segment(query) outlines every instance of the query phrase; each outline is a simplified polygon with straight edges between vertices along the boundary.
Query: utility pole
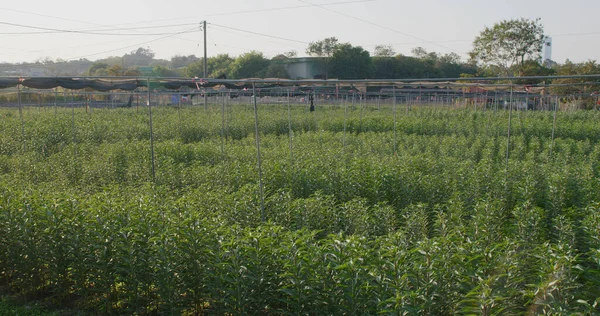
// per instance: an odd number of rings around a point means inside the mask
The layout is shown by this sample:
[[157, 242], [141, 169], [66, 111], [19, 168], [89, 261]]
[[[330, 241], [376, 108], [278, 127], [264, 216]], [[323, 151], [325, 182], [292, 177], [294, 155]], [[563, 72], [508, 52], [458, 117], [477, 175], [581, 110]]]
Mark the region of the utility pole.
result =
[[[203, 76], [205, 80], [207, 77], [207, 23], [205, 19], [203, 22], [204, 42], [204, 74]], [[207, 95], [206, 86], [204, 89], [204, 106], [205, 112], [207, 109]]]

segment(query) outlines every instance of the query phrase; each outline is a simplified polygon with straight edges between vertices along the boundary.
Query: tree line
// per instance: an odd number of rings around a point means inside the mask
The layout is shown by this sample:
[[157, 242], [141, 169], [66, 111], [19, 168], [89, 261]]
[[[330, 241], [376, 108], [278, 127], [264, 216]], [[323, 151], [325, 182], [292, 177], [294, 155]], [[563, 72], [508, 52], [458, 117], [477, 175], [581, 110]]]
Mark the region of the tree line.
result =
[[[340, 43], [336, 37], [330, 37], [309, 43], [306, 49], [306, 55], [313, 57], [311, 61], [321, 69], [323, 73], [316, 79], [392, 79], [486, 77], [508, 77], [595, 74], [600, 72], [600, 65], [594, 60], [578, 63], [566, 60], [562, 65], [550, 60], [542, 60], [541, 55], [546, 36], [540, 19], [531, 20], [522, 18], [501, 21], [490, 27], [485, 27], [475, 39], [467, 60], [463, 60], [459, 54], [430, 52], [421, 47], [414, 48], [411, 56], [396, 53], [391, 45], [377, 45], [372, 53], [360, 46], [355, 46], [350, 43]], [[208, 73], [204, 75], [204, 59], [193, 55], [177, 55], [168, 60], [155, 58], [154, 52], [149, 48], [141, 47], [125, 55], [105, 58], [94, 62], [84, 59], [77, 61], [61, 61], [53, 62], [47, 59], [33, 64], [49, 68], [49, 75], [127, 76], [184, 77], [200, 77], [233, 79], [250, 78], [279, 78], [300, 79], [289, 76], [286, 64], [292, 62], [297, 55], [296, 51], [286, 52], [268, 59], [263, 53], [256, 51], [248, 52], [236, 57], [228, 54], [220, 54], [207, 59]], [[561, 83], [582, 83], [591, 81], [580, 79], [562, 79], [554, 81]], [[539, 83], [539, 80], [525, 80], [513, 79], [514, 83]], [[575, 88], [564, 87], [565, 93]]]

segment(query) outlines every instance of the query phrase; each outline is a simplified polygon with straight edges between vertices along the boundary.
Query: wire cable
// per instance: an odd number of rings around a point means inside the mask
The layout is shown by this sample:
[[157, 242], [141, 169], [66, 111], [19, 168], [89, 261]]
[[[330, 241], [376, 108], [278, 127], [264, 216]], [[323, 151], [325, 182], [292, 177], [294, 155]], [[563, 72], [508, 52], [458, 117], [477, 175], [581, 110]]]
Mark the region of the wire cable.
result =
[[305, 44], [309, 44], [308, 42], [286, 38], [281, 37], [262, 33], [245, 30], [227, 26], [222, 25], [213, 23], [209, 23], [210, 25], [223, 28], [237, 31], [251, 34], [266, 37], [282, 40], [292, 42]]
[[[297, 0], [303, 3], [308, 4], [312, 6], [317, 7], [330, 12], [349, 18], [377, 27], [405, 36], [410, 37], [422, 41], [422, 42], [432, 44], [443, 48], [448, 49], [453, 52], [455, 51], [452, 48], [429, 41], [419, 37], [390, 28], [361, 18], [330, 9], [318, 4], [314, 4], [303, 0]], [[460, 54], [466, 55], [464, 52]]]
[[75, 60], [89, 57], [104, 54], [113, 52], [128, 48], [135, 47], [139, 47], [143, 45], [159, 41], [179, 35], [187, 33], [195, 32], [199, 32], [199, 31], [196, 27], [191, 29], [175, 33], [155, 39], [152, 40], [139, 43], [118, 48], [104, 51], [77, 57], [65, 59], [68, 61], [71, 60]]
[[[0, 35], [19, 35], [40, 34], [44, 34], [63, 33], [66, 31], [70, 33], [80, 33], [85, 32], [85, 34], [96, 34], [96, 32], [116, 31], [127, 30], [140, 30], [158, 28], [164, 28], [186, 26], [197, 25], [197, 23], [186, 23], [184, 24], [174, 24], [168, 25], [148, 26], [140, 27], [122, 28], [94, 29], [68, 30], [39, 31], [37, 32], [1, 32]], [[130, 34], [117, 33], [115, 34], [98, 34], [101, 35], [128, 35]], [[151, 35], [146, 33], [137, 33], [133, 35]], [[6, 24], [6, 22], [0, 22], [0, 24]], [[33, 26], [25, 26], [28, 27], [33, 28]]]
[[[34, 29], [49, 31], [51, 32], [32, 32], [28, 34], [61, 33], [69, 33], [91, 35], [100, 35], [123, 36], [133, 36], [143, 35], [156, 36], [169, 35], [173, 33], [137, 33], [133, 34], [127, 33], [112, 33], [89, 31], [73, 30], [59, 29], [42, 27], [36, 26], [5, 22], [0, 22], [0, 24], [5, 25], [27, 28]], [[0, 33], [1, 34], [26, 34], [28, 33]], [[198, 25], [196, 24], [185, 24], [186, 26], [193, 25]]]

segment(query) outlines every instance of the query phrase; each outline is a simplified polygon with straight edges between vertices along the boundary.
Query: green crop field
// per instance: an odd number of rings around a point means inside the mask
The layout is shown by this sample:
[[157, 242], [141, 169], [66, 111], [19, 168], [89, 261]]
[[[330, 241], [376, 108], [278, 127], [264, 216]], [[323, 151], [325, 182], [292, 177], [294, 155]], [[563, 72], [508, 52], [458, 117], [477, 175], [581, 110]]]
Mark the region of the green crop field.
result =
[[207, 111], [200, 107], [157, 107], [152, 110], [155, 177], [153, 181], [148, 108], [113, 109], [25, 108], [21, 119], [17, 108], [0, 109], [0, 284], [1, 294], [69, 313], [97, 314], [270, 315], [534, 315], [594, 315], [600, 312], [600, 111], [558, 112], [553, 139], [553, 112], [512, 111], [508, 165], [507, 160], [508, 111], [449, 109], [438, 107], [392, 107], [326, 106], [309, 113], [304, 105], [263, 105], [258, 106], [264, 206], [262, 210], [253, 107], [227, 104], [224, 111], [216, 104]]

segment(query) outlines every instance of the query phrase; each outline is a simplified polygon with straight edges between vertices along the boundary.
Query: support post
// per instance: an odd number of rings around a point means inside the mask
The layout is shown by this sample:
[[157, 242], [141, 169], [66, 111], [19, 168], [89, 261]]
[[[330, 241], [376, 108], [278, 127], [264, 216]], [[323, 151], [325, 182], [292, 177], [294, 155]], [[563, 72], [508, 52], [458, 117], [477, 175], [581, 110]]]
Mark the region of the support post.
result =
[[57, 112], [57, 88], [54, 88], [54, 109], [55, 109], [54, 113], [56, 116]]
[[506, 160], [506, 167], [505, 165], [506, 171], [506, 175], [508, 178], [508, 167], [510, 150], [510, 146], [511, 128], [512, 114], [513, 94], [513, 90], [512, 81], [511, 83], [510, 95], [509, 102], [509, 117], [508, 124], [507, 139]]
[[394, 126], [394, 137], [393, 152], [395, 156], [397, 152], [397, 123], [396, 100], [396, 96], [395, 85], [393, 88], [393, 106]]
[[343, 148], [345, 151], [346, 143], [346, 139], [347, 121], [347, 116], [348, 100], [348, 96], [346, 93], [346, 98], [344, 104], [344, 116], [343, 135]]
[[76, 182], [78, 178], [77, 147], [76, 131], [75, 118], [75, 105], [74, 94], [72, 90], [71, 91], [71, 98], [72, 120], [72, 128], [73, 138], [72, 142], [73, 146], [73, 157], [74, 175], [75, 175], [74, 179]]
[[291, 111], [290, 92], [288, 88], [287, 95], [288, 115], [288, 120], [289, 138], [290, 158], [290, 172], [293, 174], [292, 168], [294, 164], [293, 153], [293, 131], [291, 119]]
[[259, 180], [259, 191], [261, 202], [261, 221], [264, 222], [266, 221], [265, 215], [264, 194], [264, 190], [262, 176], [261, 151], [260, 153], [260, 139], [258, 115], [256, 92], [255, 82], [252, 83], [253, 97], [254, 112], [255, 122], [255, 135], [256, 139], [257, 159], [258, 170]]
[[[206, 20], [204, 21], [203, 22], [204, 44], [204, 62], [203, 67], [204, 79], [208, 78], [207, 77], [207, 24]], [[206, 87], [204, 87], [204, 110], [206, 111], [208, 106], [207, 91]]]
[[151, 97], [150, 83], [149, 76], [147, 79], [147, 96], [148, 100], [147, 103], [149, 111], [149, 120], [150, 138], [151, 160], [151, 165], [152, 181], [155, 182], [155, 158], [153, 142], [153, 130], [152, 113], [151, 100], [150, 95]]
[[226, 140], [225, 127], [225, 93], [221, 94], [222, 98], [222, 105], [221, 109], [222, 113], [222, 118], [221, 135], [222, 141], [221, 146], [221, 150], [224, 158], [225, 156], [225, 144]]
[[18, 101], [19, 113], [21, 124], [21, 130], [23, 146], [23, 151], [26, 152], [27, 150], [27, 145], [25, 135], [24, 121], [23, 112], [22, 100], [21, 91], [21, 84], [17, 84], [18, 90]]
[[[180, 137], [184, 138], [183, 137], [182, 125], [181, 110], [181, 95], [178, 91], [177, 96], [178, 100], [177, 101], [178, 122], [179, 127]], [[139, 98], [138, 99], [139, 101]]]
[[553, 153], [554, 142], [555, 134], [556, 120], [557, 116], [558, 104], [559, 100], [557, 95], [556, 97], [556, 102], [554, 108], [553, 118], [553, 122], [551, 138], [551, 143], [549, 155], [549, 159], [550, 159]]

